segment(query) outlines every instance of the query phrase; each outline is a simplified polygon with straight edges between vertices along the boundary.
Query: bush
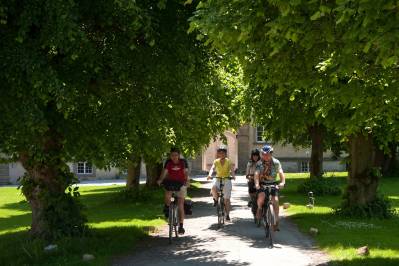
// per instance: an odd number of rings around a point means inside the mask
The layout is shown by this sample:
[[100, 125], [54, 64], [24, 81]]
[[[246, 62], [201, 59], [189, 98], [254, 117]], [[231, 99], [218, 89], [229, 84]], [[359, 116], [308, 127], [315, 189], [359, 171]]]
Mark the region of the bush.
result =
[[162, 198], [163, 194], [163, 193], [162, 189], [158, 188], [154, 188], [140, 187], [140, 189], [129, 189], [125, 188], [120, 191], [121, 192], [116, 195], [117, 200], [119, 200], [123, 202], [127, 200], [128, 201], [139, 202], [143, 202], [151, 200], [154, 200], [154, 196], [156, 198]]
[[341, 195], [342, 191], [337, 180], [329, 178], [328, 179], [324, 178], [312, 178], [307, 180], [298, 186], [297, 191], [300, 193], [306, 194], [310, 191], [311, 191], [316, 195], [320, 196], [325, 195]]
[[334, 213], [337, 215], [354, 218], [375, 218], [386, 219], [391, 218], [397, 214], [394, 208], [392, 208], [391, 202], [386, 198], [382, 196], [378, 196], [375, 200], [364, 205], [349, 206], [348, 202], [345, 198], [341, 206], [337, 208], [334, 208]]

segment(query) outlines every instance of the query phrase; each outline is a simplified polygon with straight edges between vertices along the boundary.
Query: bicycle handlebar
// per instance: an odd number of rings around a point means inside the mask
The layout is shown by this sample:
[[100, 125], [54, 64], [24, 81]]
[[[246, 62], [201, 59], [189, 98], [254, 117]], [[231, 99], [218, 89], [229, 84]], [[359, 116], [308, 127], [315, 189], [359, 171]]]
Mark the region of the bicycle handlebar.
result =
[[232, 180], [235, 178], [230, 176], [228, 177], [211, 177], [212, 180], [214, 178], [219, 179], [225, 179]]

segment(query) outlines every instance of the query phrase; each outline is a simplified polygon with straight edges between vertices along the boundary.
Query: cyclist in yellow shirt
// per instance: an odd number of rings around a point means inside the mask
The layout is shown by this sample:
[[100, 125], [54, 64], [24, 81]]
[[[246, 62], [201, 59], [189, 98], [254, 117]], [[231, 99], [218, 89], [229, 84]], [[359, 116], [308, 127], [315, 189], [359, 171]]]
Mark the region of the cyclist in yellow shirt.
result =
[[217, 177], [214, 181], [211, 191], [213, 198], [215, 207], [217, 203], [218, 194], [217, 192], [220, 188], [220, 179], [223, 179], [224, 184], [223, 189], [224, 197], [225, 201], [226, 215], [226, 221], [230, 221], [229, 213], [231, 208], [230, 200], [231, 196], [232, 184], [230, 177], [235, 180], [234, 165], [227, 157], [227, 146], [220, 146], [217, 151], [217, 155], [218, 159], [215, 160], [209, 172], [207, 179], [210, 180], [212, 177], [214, 170], [216, 170], [216, 177]]

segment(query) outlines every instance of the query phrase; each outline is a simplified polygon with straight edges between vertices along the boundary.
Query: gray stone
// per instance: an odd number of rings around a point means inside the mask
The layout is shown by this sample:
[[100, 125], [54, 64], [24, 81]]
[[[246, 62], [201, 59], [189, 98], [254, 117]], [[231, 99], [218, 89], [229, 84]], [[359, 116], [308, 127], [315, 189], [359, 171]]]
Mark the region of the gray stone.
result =
[[51, 244], [47, 246], [44, 248], [45, 253], [46, 252], [53, 252], [57, 250], [58, 249], [58, 245], [54, 244]]
[[318, 234], [318, 229], [313, 227], [311, 227], [309, 231], [310, 234], [314, 236]]
[[284, 209], [288, 209], [290, 207], [290, 203], [286, 202], [287, 203], [283, 203], [283, 207]]
[[90, 261], [95, 259], [95, 256], [91, 254], [84, 254], [82, 258], [84, 262], [85, 261]]
[[368, 246], [364, 246], [357, 249], [357, 254], [361, 256], [368, 256], [370, 253]]

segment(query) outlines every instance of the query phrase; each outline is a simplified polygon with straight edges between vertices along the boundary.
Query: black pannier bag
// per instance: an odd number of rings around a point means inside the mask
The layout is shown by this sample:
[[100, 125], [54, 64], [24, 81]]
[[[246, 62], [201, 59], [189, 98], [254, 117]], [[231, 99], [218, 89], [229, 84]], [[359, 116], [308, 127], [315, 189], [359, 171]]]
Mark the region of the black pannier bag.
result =
[[192, 215], [192, 212], [193, 202], [190, 200], [185, 199], [184, 204], [184, 209], [185, 215]]

